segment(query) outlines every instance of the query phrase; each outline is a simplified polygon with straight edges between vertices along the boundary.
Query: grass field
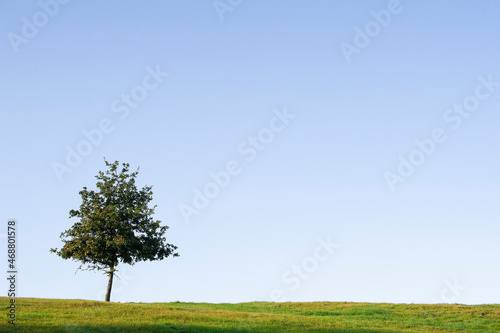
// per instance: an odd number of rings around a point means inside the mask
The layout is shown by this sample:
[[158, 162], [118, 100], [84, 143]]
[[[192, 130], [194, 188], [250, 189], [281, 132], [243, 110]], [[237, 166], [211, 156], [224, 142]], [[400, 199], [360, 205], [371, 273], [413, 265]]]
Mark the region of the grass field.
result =
[[16, 323], [15, 327], [7, 323], [7, 298], [1, 297], [1, 307], [4, 312], [0, 326], [0, 332], [215, 332], [219, 333], [234, 332], [345, 332], [350, 333], [369, 332], [500, 332], [500, 305], [482, 305], [478, 306], [456, 305], [386, 304], [368, 303], [335, 303], [325, 302], [303, 303], [264, 303], [260, 302], [233, 304], [179, 303], [109, 303], [93, 301], [21, 298], [17, 298]]

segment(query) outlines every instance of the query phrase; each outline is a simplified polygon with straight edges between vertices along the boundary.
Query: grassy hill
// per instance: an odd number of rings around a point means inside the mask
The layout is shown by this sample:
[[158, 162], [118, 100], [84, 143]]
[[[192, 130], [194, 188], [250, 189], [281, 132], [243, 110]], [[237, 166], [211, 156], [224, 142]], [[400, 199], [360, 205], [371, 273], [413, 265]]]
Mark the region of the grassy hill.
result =
[[109, 303], [93, 301], [21, 298], [17, 298], [17, 323], [14, 327], [6, 322], [8, 298], [0, 297], [1, 307], [4, 312], [0, 326], [0, 332], [187, 332], [341, 332], [351, 333], [400, 332], [500, 332], [500, 305], [482, 305], [478, 306], [456, 305], [438, 305], [316, 302], [312, 303], [265, 303], [259, 302], [234, 304], [176, 303]]

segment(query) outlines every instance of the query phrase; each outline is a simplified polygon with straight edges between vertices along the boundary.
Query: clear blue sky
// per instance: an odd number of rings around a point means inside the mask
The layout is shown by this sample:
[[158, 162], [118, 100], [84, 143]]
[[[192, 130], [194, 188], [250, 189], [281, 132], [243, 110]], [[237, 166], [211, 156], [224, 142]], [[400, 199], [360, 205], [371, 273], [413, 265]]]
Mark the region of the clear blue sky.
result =
[[[179, 247], [180, 258], [121, 267], [112, 295], [112, 301], [179, 301], [207, 302], [282, 301], [452, 302], [472, 304], [500, 302], [500, 241], [499, 168], [500, 126], [500, 4], [493, 1], [283, 1], [219, 1], [219, 14], [211, 1], [70, 1], [63, 3], [44, 1], [0, 2], [0, 77], [1, 139], [0, 246], [5, 249], [6, 221], [15, 217], [19, 224], [19, 294], [24, 297], [103, 299], [107, 278], [101, 273], [75, 272], [79, 264], [49, 253], [49, 248], [62, 246], [58, 235], [77, 221], [68, 218], [68, 211], [80, 207], [82, 186], [94, 188], [96, 172], [104, 169], [103, 157], [140, 166], [139, 185], [153, 185], [156, 218], [168, 225], [167, 240]], [[216, 185], [210, 174], [230, 170]], [[7, 295], [5, 282], [0, 294]]]

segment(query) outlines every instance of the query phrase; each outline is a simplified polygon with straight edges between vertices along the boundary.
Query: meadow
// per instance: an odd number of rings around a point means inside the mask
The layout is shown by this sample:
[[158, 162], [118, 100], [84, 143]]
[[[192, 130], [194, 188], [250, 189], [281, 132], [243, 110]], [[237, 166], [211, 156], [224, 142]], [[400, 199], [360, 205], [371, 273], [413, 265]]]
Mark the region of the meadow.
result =
[[1, 296], [1, 307], [5, 313], [0, 324], [1, 332], [177, 332], [213, 332], [218, 333], [241, 332], [335, 332], [356, 333], [395, 332], [500, 332], [500, 305], [414, 304], [328, 302], [293, 303], [275, 303], [259, 302], [231, 304], [183, 303], [119, 303], [81, 300], [17, 298], [16, 326], [7, 323], [7, 306], [9, 299]]

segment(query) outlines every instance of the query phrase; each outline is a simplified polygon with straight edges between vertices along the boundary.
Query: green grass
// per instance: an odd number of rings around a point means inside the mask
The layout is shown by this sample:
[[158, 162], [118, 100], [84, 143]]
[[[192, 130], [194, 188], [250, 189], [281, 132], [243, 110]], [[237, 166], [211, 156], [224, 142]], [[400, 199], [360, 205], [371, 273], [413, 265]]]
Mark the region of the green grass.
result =
[[181, 303], [109, 303], [93, 301], [21, 298], [17, 298], [16, 327], [7, 323], [7, 310], [8, 298], [0, 297], [1, 307], [4, 312], [0, 326], [0, 332], [187, 332], [323, 332], [369, 333], [382, 332], [500, 332], [500, 305], [481, 305], [477, 306], [457, 305], [384, 304], [374, 303], [338, 303], [324, 302], [302, 303], [266, 303], [262, 302], [231, 304]]

